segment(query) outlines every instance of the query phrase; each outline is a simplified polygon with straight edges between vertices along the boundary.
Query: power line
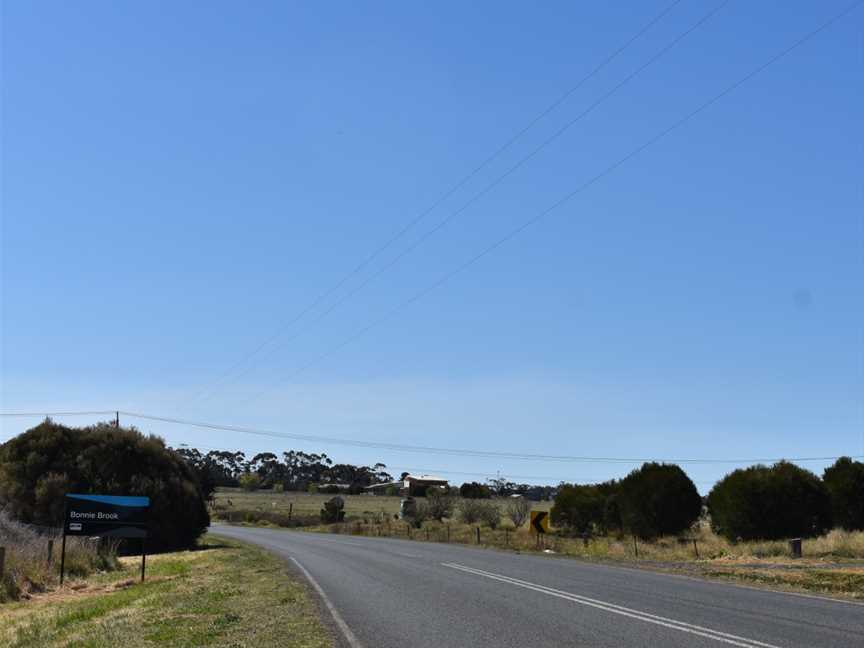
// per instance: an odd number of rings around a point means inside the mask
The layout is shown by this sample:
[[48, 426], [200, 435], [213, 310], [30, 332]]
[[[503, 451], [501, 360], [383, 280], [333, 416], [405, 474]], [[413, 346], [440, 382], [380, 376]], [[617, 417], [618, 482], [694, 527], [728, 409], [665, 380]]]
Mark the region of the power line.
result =
[[116, 410], [108, 411], [66, 411], [44, 412], [0, 412], [0, 417], [41, 417], [64, 416], [88, 416], [115, 415]]
[[146, 420], [182, 425], [193, 427], [269, 437], [366, 448], [384, 449], [393, 451], [443, 455], [500, 458], [520, 460], [567, 463], [608, 463], [639, 464], [652, 461], [681, 464], [738, 464], [775, 463], [782, 460], [798, 462], [819, 461], [834, 461], [841, 456], [818, 457], [721, 459], [711, 458], [635, 458], [550, 455], [456, 448], [443, 448], [339, 438], [291, 433], [239, 426], [210, 423], [120, 410], [120, 413], [126, 416]]
[[[475, 255], [407, 299], [401, 302], [378, 318], [290, 374], [288, 378], [295, 376], [340, 350], [406, 308], [435, 290], [523, 232], [540, 221], [546, 216], [571, 200], [576, 196], [609, 175], [648, 148], [682, 126], [720, 100], [729, 94], [860, 6], [864, 0], [858, 0], [749, 72], [645, 142], [614, 162], [599, 173], [583, 183], [537, 214], [511, 230]], [[252, 396], [247, 402], [256, 400], [276, 387], [268, 387]]]
[[[282, 325], [271, 335], [246, 355], [232, 365], [212, 383], [196, 393], [188, 402], [195, 401], [223, 382], [241, 366], [254, 358], [292, 326], [302, 319], [321, 303], [336, 292], [418, 224], [508, 149], [540, 121], [568, 99], [588, 81], [595, 76], [677, 6], [682, 0], [675, 0], [657, 14], [622, 45], [605, 58], [586, 75], [532, 119], [471, 171], [446, 191], [428, 207], [412, 219], [330, 288], [319, 295], [297, 315]], [[372, 280], [388, 269], [438, 230], [539, 152], [597, 105], [597, 103], [582, 115], [569, 123], [504, 174], [494, 181], [455, 212], [427, 233], [383, 269], [337, 301], [313, 322], [319, 321], [339, 305], [355, 294]], [[700, 24], [728, 2], [727, 0], [710, 13]], [[245, 374], [248, 369], [234, 377], [234, 381]], [[683, 35], [696, 28], [698, 24]], [[296, 335], [288, 340], [296, 339]], [[617, 90], [622, 84], [612, 90]], [[609, 97], [610, 93], [601, 100]]]
[[[694, 24], [675, 38], [585, 109], [565, 124], [468, 200], [460, 207], [423, 234], [394, 258], [369, 276], [352, 289], [343, 295], [287, 340], [286, 344], [296, 339], [312, 326], [325, 318], [338, 307], [388, 271], [471, 206], [532, 159], [553, 142], [562, 136], [574, 125], [586, 117], [598, 107], [645, 70], [661, 58], [685, 38], [701, 26], [728, 4], [729, 0], [724, 0], [704, 15]], [[251, 366], [233, 378], [238, 379], [255, 368]]]

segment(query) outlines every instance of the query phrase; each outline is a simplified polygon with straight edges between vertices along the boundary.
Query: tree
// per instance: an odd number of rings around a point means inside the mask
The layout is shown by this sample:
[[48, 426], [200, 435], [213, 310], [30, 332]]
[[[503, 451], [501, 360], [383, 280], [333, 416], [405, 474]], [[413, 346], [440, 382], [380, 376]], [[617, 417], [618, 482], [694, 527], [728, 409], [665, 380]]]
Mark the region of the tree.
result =
[[689, 528], [698, 518], [701, 512], [702, 501], [694, 484], [679, 466], [672, 464], [652, 463], [644, 463], [641, 468], [634, 470], [619, 483], [617, 503], [624, 529], [637, 536], [648, 539], [664, 535], [679, 534]]
[[514, 492], [517, 486], [514, 482], [510, 482], [504, 478], [499, 477], [497, 478], [488, 480], [489, 488], [496, 497], [504, 497], [508, 496]]
[[507, 516], [517, 529], [521, 527], [529, 518], [531, 506], [529, 501], [523, 496], [511, 497], [507, 502], [504, 509]]
[[787, 462], [780, 462], [770, 467], [759, 465], [733, 471], [714, 486], [708, 496], [707, 503], [713, 529], [730, 540], [777, 539], [818, 535], [826, 531], [831, 526], [831, 504], [827, 487], [815, 474]]
[[847, 530], [864, 530], [864, 462], [853, 461], [850, 457], [841, 457], [831, 466], [825, 469], [823, 475], [823, 480], [828, 490], [830, 498], [834, 525]]
[[205, 494], [195, 472], [183, 457], [167, 447], [161, 438], [143, 435], [133, 428], [117, 428], [107, 422], [84, 428], [72, 428], [47, 420], [0, 446], [0, 506], [19, 521], [44, 526], [61, 526], [63, 522], [63, 496], [67, 493], [146, 496], [150, 498], [148, 546], [155, 549], [192, 547], [209, 524]]
[[606, 498], [596, 485], [572, 485], [568, 484], [561, 487], [556, 495], [553, 506], [550, 512], [550, 518], [553, 524], [579, 533], [583, 533], [602, 526]]

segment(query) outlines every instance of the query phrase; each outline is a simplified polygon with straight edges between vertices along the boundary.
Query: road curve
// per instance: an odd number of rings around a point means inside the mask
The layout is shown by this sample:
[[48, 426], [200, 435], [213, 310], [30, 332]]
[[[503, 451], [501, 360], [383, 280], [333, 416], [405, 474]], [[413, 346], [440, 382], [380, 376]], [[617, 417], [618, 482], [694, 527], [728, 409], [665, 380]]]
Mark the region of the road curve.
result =
[[350, 635], [346, 645], [369, 648], [426, 648], [459, 647], [529, 648], [549, 646], [667, 647], [740, 646], [751, 648], [849, 648], [864, 645], [864, 605], [753, 589], [633, 569], [593, 564], [562, 558], [491, 551], [457, 545], [216, 525], [211, 530], [224, 536], [254, 543], [299, 564], [317, 584]]

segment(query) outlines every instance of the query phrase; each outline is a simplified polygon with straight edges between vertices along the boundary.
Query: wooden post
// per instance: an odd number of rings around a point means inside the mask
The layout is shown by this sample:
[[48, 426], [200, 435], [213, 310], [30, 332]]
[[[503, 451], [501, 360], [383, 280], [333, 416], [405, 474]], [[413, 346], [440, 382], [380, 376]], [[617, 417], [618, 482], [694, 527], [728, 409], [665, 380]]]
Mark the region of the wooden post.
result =
[[635, 557], [638, 558], [638, 547], [637, 540], [635, 534], [633, 536], [633, 540]]
[[66, 535], [65, 532], [65, 521], [64, 523], [64, 531], [62, 539], [61, 557], [60, 574], [60, 585], [62, 586], [64, 580], [65, 562]]
[[693, 536], [693, 545], [696, 558], [697, 558], [701, 557], [699, 555], [697, 543], [697, 539]]
[[293, 507], [293, 502], [289, 502], [288, 519], [290, 521], [292, 517]]
[[412, 538], [411, 537], [411, 528], [410, 524], [406, 524], [406, 534], [408, 539]]
[[47, 557], [47, 566], [50, 567], [52, 563], [53, 555], [53, 550], [54, 542], [53, 538], [48, 540]]
[[476, 543], [479, 545], [481, 541], [480, 540], [480, 526], [476, 527]]
[[802, 558], [802, 541], [800, 538], [796, 538], [789, 541], [790, 553], [793, 558]]

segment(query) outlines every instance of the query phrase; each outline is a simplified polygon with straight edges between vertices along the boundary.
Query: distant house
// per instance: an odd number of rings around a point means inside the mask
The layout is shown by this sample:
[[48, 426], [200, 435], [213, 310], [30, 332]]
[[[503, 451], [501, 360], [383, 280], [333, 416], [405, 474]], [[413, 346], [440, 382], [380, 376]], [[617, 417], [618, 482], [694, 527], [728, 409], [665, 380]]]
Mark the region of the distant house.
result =
[[430, 475], [417, 475], [405, 474], [401, 480], [372, 485], [363, 489], [368, 493], [378, 495], [383, 495], [393, 488], [397, 489], [399, 495], [403, 497], [424, 495], [427, 488], [433, 486], [447, 488], [449, 487], [448, 480]]
[[438, 487], [449, 488], [448, 480], [436, 476], [423, 474], [419, 475], [406, 474], [402, 480], [402, 487], [400, 493], [404, 496], [421, 495], [425, 495], [426, 489], [433, 486]]

